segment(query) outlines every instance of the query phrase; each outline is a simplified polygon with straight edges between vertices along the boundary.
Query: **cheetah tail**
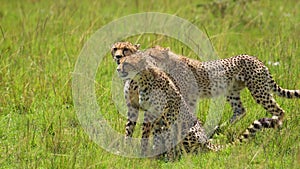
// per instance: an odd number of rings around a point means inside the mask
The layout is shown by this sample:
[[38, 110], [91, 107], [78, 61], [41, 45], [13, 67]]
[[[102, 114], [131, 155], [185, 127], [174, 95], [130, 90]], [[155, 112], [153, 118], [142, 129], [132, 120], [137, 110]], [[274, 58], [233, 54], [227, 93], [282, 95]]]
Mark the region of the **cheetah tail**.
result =
[[206, 148], [213, 151], [219, 151], [233, 145], [237, 145], [237, 144], [245, 142], [255, 135], [255, 133], [265, 128], [275, 128], [280, 126], [279, 119], [277, 116], [273, 116], [272, 118], [262, 118], [258, 120], [256, 120], [244, 131], [242, 135], [232, 141], [231, 142], [224, 145], [214, 144], [209, 141], [205, 144]]
[[256, 120], [244, 131], [242, 135], [238, 136], [240, 137], [232, 141], [229, 145], [233, 145], [238, 144], [244, 142], [245, 142], [251, 138], [249, 137], [251, 137], [255, 136], [256, 132], [257, 132], [265, 128], [276, 128], [281, 126], [281, 123], [278, 122], [280, 121], [279, 118], [276, 116], [271, 117], [273, 118], [262, 118], [258, 120]]
[[273, 89], [272, 87], [273, 92], [277, 94], [279, 96], [289, 98], [300, 98], [300, 90], [292, 90], [284, 89], [282, 88], [273, 81], [271, 82], [273, 87]]
[[208, 149], [212, 151], [219, 151], [227, 147], [227, 145], [225, 145], [215, 144], [209, 141], [205, 143], [205, 147]]

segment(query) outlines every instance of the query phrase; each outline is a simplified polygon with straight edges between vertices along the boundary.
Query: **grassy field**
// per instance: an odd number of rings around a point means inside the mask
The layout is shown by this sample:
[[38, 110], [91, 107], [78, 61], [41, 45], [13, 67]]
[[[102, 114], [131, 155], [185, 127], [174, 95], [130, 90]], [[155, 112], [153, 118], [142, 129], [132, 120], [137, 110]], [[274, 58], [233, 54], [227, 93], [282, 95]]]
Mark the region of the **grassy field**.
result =
[[[0, 0], [0, 157], [0, 168], [157, 168], [300, 168], [300, 100], [292, 100], [276, 97], [277, 101], [286, 112], [285, 121], [281, 130], [267, 130], [260, 133], [248, 143], [231, 147], [218, 153], [208, 152], [183, 157], [179, 162], [167, 163], [158, 160], [125, 158], [109, 153], [90, 140], [88, 135], [84, 132], [76, 115], [73, 103], [72, 92], [72, 73], [80, 51], [91, 35], [104, 25], [120, 17], [139, 12], [162, 12], [176, 15], [188, 20], [207, 33], [214, 47], [220, 58], [224, 58], [245, 53], [256, 56], [267, 65], [275, 80], [281, 87], [293, 89], [300, 88], [300, 40], [300, 2], [263, 0], [262, 1], [226, 0], [216, 3], [187, 1], [183, 4], [180, 0], [150, 2], [111, 0], [113, 1], [68, 1], [18, 0], [14, 1]], [[101, 106], [105, 117], [116, 130], [123, 132], [126, 119], [118, 113], [115, 105], [111, 98], [111, 80], [116, 68], [108, 52], [98, 69], [96, 86], [99, 105]], [[242, 94], [242, 98], [248, 113], [244, 118], [234, 125], [230, 125], [223, 127], [221, 135], [214, 137], [224, 143], [239, 133], [254, 120], [267, 115], [263, 108], [255, 103], [246, 89]], [[173, 39], [156, 35], [144, 35], [130, 38], [131, 41], [141, 43], [143, 48], [158, 44], [162, 46], [170, 46], [173, 51], [192, 57], [196, 57], [187, 47]], [[199, 103], [200, 110], [197, 114], [201, 119], [205, 119], [205, 114], [208, 110], [209, 100], [204, 100]], [[231, 115], [230, 106], [226, 105], [222, 121], [227, 121]], [[279, 62], [278, 66], [269, 63]]]

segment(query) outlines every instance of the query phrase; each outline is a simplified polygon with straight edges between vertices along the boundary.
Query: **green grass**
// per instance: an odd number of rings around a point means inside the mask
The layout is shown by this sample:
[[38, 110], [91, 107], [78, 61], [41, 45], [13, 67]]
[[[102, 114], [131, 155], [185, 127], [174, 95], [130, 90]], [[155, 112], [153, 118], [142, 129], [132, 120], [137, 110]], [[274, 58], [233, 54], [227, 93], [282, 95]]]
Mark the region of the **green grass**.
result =
[[[214, 4], [208, 1], [198, 2], [191, 1], [183, 3], [178, 0], [159, 2], [146, 2], [135, 1], [125, 2], [117, 0], [111, 1], [52, 1], [33, 0], [15, 1], [1, 0], [0, 11], [0, 168], [173, 168], [300, 168], [300, 113], [299, 100], [292, 100], [276, 97], [277, 101], [286, 112], [285, 121], [281, 130], [268, 130], [260, 133], [248, 143], [232, 147], [218, 153], [210, 152], [183, 157], [179, 162], [169, 163], [148, 159], [132, 159], [111, 154], [95, 144], [83, 130], [77, 118], [73, 103], [71, 83], [75, 64], [81, 50], [91, 35], [104, 25], [120, 17], [139, 12], [148, 12], [152, 11], [173, 14], [188, 20], [207, 33], [220, 58], [224, 58], [243, 53], [254, 55], [265, 63], [279, 61], [279, 66], [267, 65], [277, 83], [283, 87], [293, 89], [300, 88], [300, 50], [299, 46], [300, 28], [300, 3], [295, 1], [275, 1], [269, 0], [259, 1], [229, 0]], [[111, 79], [116, 67], [108, 53], [100, 65], [95, 83], [99, 104], [103, 109], [104, 116], [115, 129], [122, 132], [126, 121], [124, 117], [119, 114], [111, 98]], [[243, 100], [248, 114], [236, 124], [224, 127], [222, 135], [215, 137], [223, 142], [238, 134], [255, 119], [266, 116], [266, 112], [260, 106], [255, 103], [246, 89], [242, 94]], [[192, 57], [196, 57], [187, 47], [173, 39], [157, 35], [144, 35], [129, 38], [130, 41], [141, 43], [143, 48], [158, 44], [162, 46], [170, 46], [173, 51]], [[208, 109], [209, 100], [200, 101], [200, 110], [198, 115], [203, 120]], [[223, 121], [227, 121], [231, 115], [231, 109], [226, 104]]]

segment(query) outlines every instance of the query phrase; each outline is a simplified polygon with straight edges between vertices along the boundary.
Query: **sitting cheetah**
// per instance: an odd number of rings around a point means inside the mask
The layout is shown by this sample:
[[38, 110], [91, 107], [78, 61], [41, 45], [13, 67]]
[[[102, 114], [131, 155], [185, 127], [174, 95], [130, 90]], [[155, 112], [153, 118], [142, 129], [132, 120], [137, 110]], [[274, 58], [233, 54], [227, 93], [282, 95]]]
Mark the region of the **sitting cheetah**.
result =
[[[224, 146], [213, 145], [208, 139], [202, 124], [190, 110], [181, 94], [179, 89], [167, 73], [155, 66], [156, 61], [150, 59], [155, 56], [148, 55], [150, 53], [138, 53], [131, 56], [120, 59], [119, 65], [117, 69], [119, 77], [126, 81], [127, 80], [133, 80], [136, 85], [135, 89], [138, 93], [138, 101], [141, 109], [147, 112], [144, 121], [149, 124], [148, 128], [144, 128], [144, 131], [147, 130], [147, 134], [153, 133], [154, 139], [154, 154], [157, 155], [162, 154], [166, 150], [166, 158], [171, 161], [178, 158], [183, 152], [198, 152], [205, 148], [215, 151], [217, 151]], [[277, 119], [263, 118], [253, 123], [236, 142], [242, 141], [252, 135], [261, 128], [271, 128], [275, 127], [277, 123]], [[142, 152], [146, 153], [147, 149], [143, 147]], [[130, 91], [125, 91], [125, 93]]]
[[[138, 94], [137, 90], [134, 90], [138, 87], [137, 86], [136, 82], [132, 80], [124, 80], [125, 85], [124, 86], [124, 91], [126, 91], [124, 94], [128, 110], [127, 113], [127, 117], [128, 117], [125, 130], [125, 134], [126, 138], [131, 138], [138, 118], [138, 114], [140, 107], [138, 100]], [[139, 51], [139, 46], [141, 45], [134, 45], [129, 42], [117, 42], [112, 46], [111, 51], [113, 58], [116, 62], [118, 64], [120, 63], [120, 59], [124, 57], [124, 56], [128, 56], [134, 53], [138, 53]], [[188, 99], [191, 100], [195, 100], [192, 102], [195, 102], [198, 96], [193, 95], [193, 91], [199, 90], [196, 88], [197, 84], [194, 80], [194, 83], [190, 83], [188, 82], [192, 80], [181, 80], [181, 86], [185, 85], [185, 87], [181, 87], [182, 89], [183, 90], [188, 87], [186, 86], [190, 86], [189, 90], [182, 91], [180, 92], [185, 93], [189, 93], [192, 95], [188, 96], [187, 95], [189, 94], [185, 94], [185, 96], [191, 98], [193, 97], [195, 99]], [[193, 76], [191, 73], [189, 74], [186, 73], [181, 75], [183, 77], [189, 77]], [[157, 51], [163, 51], [167, 49], [156, 46]], [[188, 67], [186, 66], [182, 66], [178, 68], [184, 70], [188, 69]], [[149, 125], [149, 123], [143, 123], [143, 125], [146, 129]], [[193, 108], [195, 106], [191, 106], [190, 108], [192, 112], [194, 112]], [[155, 55], [162, 54], [161, 52], [155, 54]], [[196, 79], [193, 77], [189, 79]], [[181, 71], [176, 71], [179, 72], [183, 72]], [[195, 84], [193, 85], [195, 86], [191, 85], [190, 84]], [[189, 105], [191, 104], [193, 103], [189, 103]], [[147, 112], [144, 113], [147, 114]]]
[[[167, 57], [168, 58], [158, 58], [164, 60], [171, 64], [179, 61], [185, 63], [190, 68], [196, 80], [198, 90], [194, 94], [198, 95], [198, 98], [203, 98], [207, 97], [209, 98], [220, 95], [225, 95], [232, 108], [234, 113], [230, 121], [232, 123], [234, 122], [245, 114], [245, 109], [242, 104], [240, 97], [241, 90], [247, 87], [250, 91], [256, 102], [260, 104], [270, 113], [274, 116], [279, 116], [279, 124], [281, 125], [284, 114], [284, 110], [277, 104], [270, 92], [271, 90], [278, 95], [289, 98], [300, 98], [300, 90], [288, 90], [282, 88], [276, 84], [267, 68], [263, 63], [253, 56], [243, 55], [236, 56], [231, 58], [212, 61], [202, 62], [172, 53], [169, 49], [158, 47], [155, 48], [144, 51], [155, 53], [151, 55]], [[113, 57], [117, 63], [120, 58], [129, 56], [134, 53], [139, 52], [139, 45], [133, 45], [129, 42], [119, 42], [114, 44], [111, 51]], [[126, 136], [131, 137], [135, 124], [136, 123], [129, 120], [131, 119], [135, 121], [138, 105], [135, 105], [135, 110], [128, 108], [128, 121], [126, 127]], [[130, 92], [134, 87], [134, 82], [132, 83], [129, 81], [126, 86], [131, 94], [132, 97], [137, 97]], [[195, 103], [193, 95], [191, 99], [187, 96], [186, 96], [184, 97], [191, 106]], [[162, 51], [167, 51], [169, 55], [158, 55]], [[135, 99], [133, 98], [129, 98], [126, 95], [128, 104]], [[116, 58], [116, 50], [120, 55]], [[120, 51], [131, 51], [125, 53]], [[184, 89], [184, 87], [180, 87], [180, 89]]]

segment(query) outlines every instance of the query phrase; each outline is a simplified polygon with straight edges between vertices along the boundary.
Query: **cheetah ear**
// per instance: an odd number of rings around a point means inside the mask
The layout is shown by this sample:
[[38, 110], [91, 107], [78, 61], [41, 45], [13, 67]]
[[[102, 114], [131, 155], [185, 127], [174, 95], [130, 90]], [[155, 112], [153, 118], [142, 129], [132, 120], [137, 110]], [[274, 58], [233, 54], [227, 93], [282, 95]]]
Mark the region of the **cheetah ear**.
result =
[[136, 44], [134, 45], [138, 50], [140, 48], [140, 44]]

